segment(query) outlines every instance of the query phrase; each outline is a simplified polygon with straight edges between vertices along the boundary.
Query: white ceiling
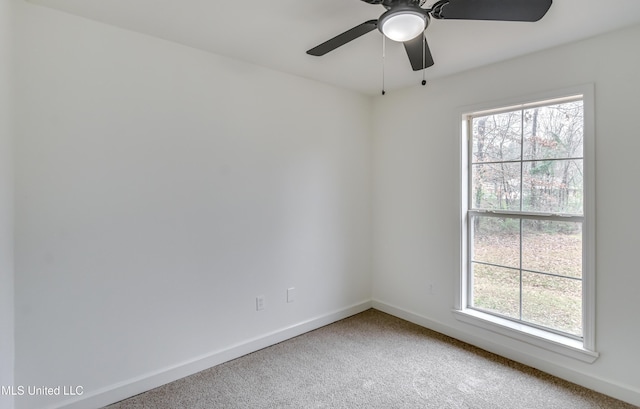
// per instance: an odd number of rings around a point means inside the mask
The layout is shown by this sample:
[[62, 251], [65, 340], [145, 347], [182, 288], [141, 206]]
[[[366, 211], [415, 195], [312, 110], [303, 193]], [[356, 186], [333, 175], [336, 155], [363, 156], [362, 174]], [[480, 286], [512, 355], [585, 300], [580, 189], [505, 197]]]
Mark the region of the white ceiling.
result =
[[[380, 93], [382, 81], [382, 35], [376, 30], [322, 57], [308, 56], [305, 51], [364, 21], [378, 18], [385, 10], [382, 6], [368, 4], [359, 0], [105, 0], [28, 0], [31, 2], [222, 55], [372, 95]], [[543, 20], [533, 23], [445, 20], [432, 20], [426, 34], [436, 64], [425, 71], [428, 80], [595, 35], [640, 22], [640, 0], [555, 0]], [[385, 87], [387, 91], [408, 86], [419, 86], [423, 72], [412, 72], [402, 44], [387, 41], [385, 69]], [[432, 5], [436, 0], [427, 0], [425, 8]]]

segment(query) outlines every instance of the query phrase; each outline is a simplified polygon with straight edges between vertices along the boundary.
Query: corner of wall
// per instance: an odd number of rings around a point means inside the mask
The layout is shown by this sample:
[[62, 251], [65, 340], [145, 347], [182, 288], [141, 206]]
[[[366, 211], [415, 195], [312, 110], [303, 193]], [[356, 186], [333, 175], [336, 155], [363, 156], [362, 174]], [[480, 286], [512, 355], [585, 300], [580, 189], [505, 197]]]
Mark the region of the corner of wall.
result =
[[2, 1], [0, 5], [0, 60], [7, 63], [0, 64], [0, 89], [10, 91], [0, 94], [0, 362], [0, 385], [2, 389], [0, 396], [0, 409], [10, 409], [14, 407], [13, 393], [9, 393], [14, 383], [14, 276], [13, 253], [13, 186], [12, 141], [14, 133], [12, 108], [13, 104], [13, 50], [14, 12], [12, 6], [12, 1]]

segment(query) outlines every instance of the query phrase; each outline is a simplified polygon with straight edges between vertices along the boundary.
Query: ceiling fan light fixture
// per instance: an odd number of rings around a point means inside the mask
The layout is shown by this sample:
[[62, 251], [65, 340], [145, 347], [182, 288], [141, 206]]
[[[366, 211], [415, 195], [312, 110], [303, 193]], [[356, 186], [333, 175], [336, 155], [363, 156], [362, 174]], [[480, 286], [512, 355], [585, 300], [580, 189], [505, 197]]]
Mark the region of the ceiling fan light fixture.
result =
[[411, 9], [393, 9], [388, 11], [380, 17], [379, 23], [380, 31], [388, 38], [394, 41], [401, 42], [405, 42], [414, 38], [421, 34], [426, 29], [428, 22], [427, 15], [419, 11]]

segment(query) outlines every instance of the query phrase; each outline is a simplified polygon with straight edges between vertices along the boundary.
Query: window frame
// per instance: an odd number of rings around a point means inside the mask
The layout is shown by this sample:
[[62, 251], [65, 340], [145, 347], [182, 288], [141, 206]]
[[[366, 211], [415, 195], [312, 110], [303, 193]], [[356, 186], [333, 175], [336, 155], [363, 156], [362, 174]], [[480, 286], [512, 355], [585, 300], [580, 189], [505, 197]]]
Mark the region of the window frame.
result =
[[[457, 113], [459, 134], [460, 228], [460, 270], [456, 277], [456, 290], [453, 313], [457, 320], [567, 356], [589, 363], [595, 362], [599, 355], [596, 351], [595, 338], [595, 219], [595, 155], [594, 84], [587, 84], [506, 100], [488, 102], [460, 108]], [[472, 211], [470, 200], [469, 160], [471, 144], [467, 123], [469, 115], [487, 114], [551, 104], [557, 101], [568, 100], [577, 96], [582, 96], [584, 121], [583, 158], [583, 210], [582, 221], [583, 249], [582, 312], [583, 334], [582, 338], [569, 336], [536, 326], [503, 318], [474, 309], [469, 308], [469, 275], [471, 260], [472, 239], [469, 228], [470, 212], [477, 214], [484, 212]], [[517, 212], [528, 216], [532, 212]], [[498, 213], [508, 215], [509, 211], [501, 211]]]

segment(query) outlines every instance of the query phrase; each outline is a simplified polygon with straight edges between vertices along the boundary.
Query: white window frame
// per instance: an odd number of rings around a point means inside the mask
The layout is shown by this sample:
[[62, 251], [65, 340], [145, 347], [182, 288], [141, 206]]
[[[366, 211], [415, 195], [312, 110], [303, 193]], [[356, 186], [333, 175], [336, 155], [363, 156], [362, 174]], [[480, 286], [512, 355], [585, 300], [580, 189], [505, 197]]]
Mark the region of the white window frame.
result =
[[[460, 191], [460, 272], [457, 276], [456, 291], [453, 310], [455, 318], [463, 322], [557, 353], [592, 364], [599, 357], [595, 343], [595, 248], [595, 153], [594, 84], [588, 84], [507, 100], [489, 102], [461, 108], [457, 115], [462, 121], [458, 127], [460, 134], [459, 141], [460, 163], [459, 169]], [[507, 108], [517, 109], [549, 100], [560, 99], [580, 95], [583, 99], [584, 118], [583, 187], [584, 191], [583, 260], [582, 304], [583, 308], [583, 338], [578, 339], [506, 319], [469, 308], [468, 291], [469, 250], [471, 246], [468, 235], [468, 190], [469, 139], [467, 123], [469, 115], [480, 112], [503, 111]]]

